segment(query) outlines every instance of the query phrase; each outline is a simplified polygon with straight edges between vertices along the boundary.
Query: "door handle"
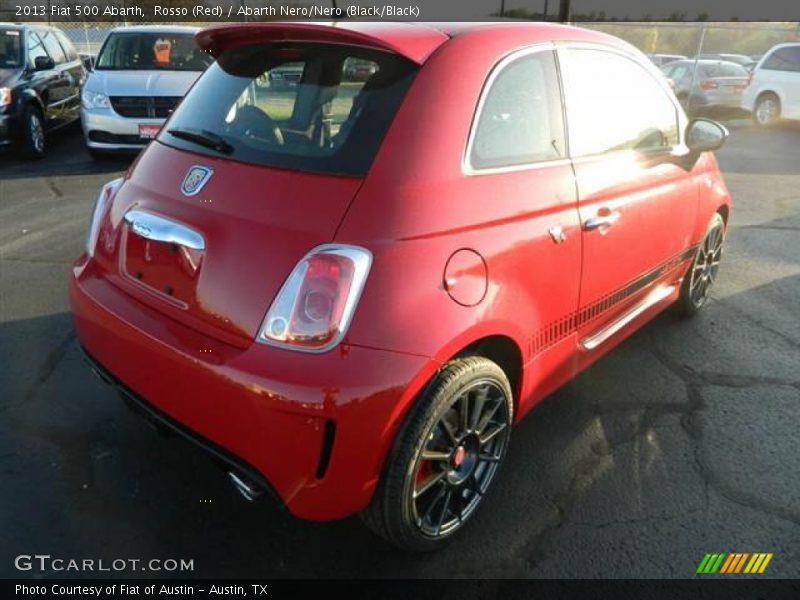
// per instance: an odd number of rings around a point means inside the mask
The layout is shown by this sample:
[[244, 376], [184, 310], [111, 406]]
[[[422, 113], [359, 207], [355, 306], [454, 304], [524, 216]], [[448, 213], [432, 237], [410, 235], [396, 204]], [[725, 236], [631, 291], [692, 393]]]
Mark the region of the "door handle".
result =
[[611, 226], [617, 222], [621, 216], [621, 213], [617, 211], [611, 211], [607, 209], [600, 209], [597, 216], [587, 219], [584, 224], [584, 229], [588, 231]]

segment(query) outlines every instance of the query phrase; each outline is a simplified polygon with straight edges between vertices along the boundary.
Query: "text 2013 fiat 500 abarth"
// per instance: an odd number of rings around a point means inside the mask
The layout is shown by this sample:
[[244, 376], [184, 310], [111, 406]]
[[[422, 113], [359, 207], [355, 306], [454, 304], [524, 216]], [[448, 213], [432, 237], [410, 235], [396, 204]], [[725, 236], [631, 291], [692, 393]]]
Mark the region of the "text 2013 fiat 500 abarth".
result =
[[[152, 419], [181, 431], [223, 461], [241, 494], [251, 498], [269, 489], [299, 518], [329, 520], [360, 512], [369, 526], [397, 545], [416, 550], [436, 548], [462, 529], [483, 502], [507, 453], [512, 427], [535, 405], [670, 304], [690, 315], [702, 307], [717, 276], [731, 201], [712, 153], [728, 136], [724, 127], [706, 119], [689, 122], [665, 80], [640, 52], [617, 38], [554, 24], [460, 24], [446, 25], [341, 23], [335, 24], [227, 24], [199, 31], [196, 41], [216, 59], [126, 175], [102, 188], [91, 219], [85, 252], [71, 272], [71, 303], [79, 338], [93, 368]], [[292, 85], [276, 85], [272, 72], [295, 74]]]

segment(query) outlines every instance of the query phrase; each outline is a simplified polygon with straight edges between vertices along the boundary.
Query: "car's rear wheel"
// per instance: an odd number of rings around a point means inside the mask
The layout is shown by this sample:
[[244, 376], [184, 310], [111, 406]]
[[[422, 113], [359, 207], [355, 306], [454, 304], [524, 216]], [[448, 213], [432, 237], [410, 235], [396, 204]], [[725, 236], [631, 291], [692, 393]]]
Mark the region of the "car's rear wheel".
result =
[[765, 93], [760, 96], [757, 101], [753, 113], [753, 117], [756, 124], [762, 127], [768, 127], [773, 125], [779, 120], [781, 112], [781, 107], [779, 98], [774, 93]]
[[449, 362], [428, 387], [411, 411], [398, 435], [388, 460], [385, 471], [370, 505], [361, 516], [366, 524], [381, 536], [403, 549], [418, 551], [434, 550], [447, 542], [473, 517], [494, 482], [508, 448], [513, 412], [512, 392], [507, 376], [497, 364], [485, 358], [473, 356]]
[[710, 223], [703, 240], [698, 248], [693, 261], [683, 281], [679, 298], [676, 307], [680, 313], [686, 316], [693, 316], [706, 304], [712, 287], [716, 281], [723, 250], [725, 224], [721, 215], [716, 213]]
[[41, 113], [35, 106], [29, 105], [25, 109], [23, 116], [22, 149], [24, 154], [29, 158], [41, 158], [45, 155], [46, 139], [44, 125]]

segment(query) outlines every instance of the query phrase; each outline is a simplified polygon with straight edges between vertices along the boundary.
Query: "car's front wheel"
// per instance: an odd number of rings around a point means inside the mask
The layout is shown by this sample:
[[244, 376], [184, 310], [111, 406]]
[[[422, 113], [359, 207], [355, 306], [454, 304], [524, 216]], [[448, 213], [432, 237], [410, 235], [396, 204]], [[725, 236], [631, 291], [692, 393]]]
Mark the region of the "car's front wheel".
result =
[[30, 105], [25, 108], [23, 116], [23, 128], [22, 137], [23, 151], [26, 156], [30, 158], [42, 158], [45, 153], [46, 140], [43, 120], [40, 111], [35, 107]]
[[716, 212], [710, 223], [703, 240], [697, 250], [693, 261], [683, 281], [679, 298], [677, 302], [677, 310], [685, 316], [694, 316], [706, 303], [713, 285], [716, 281], [722, 256], [725, 230], [725, 224], [722, 216]]
[[507, 376], [497, 364], [483, 357], [472, 356], [454, 360], [445, 365], [412, 409], [398, 435], [388, 460], [384, 474], [370, 505], [361, 516], [366, 524], [381, 536], [403, 549], [418, 551], [434, 550], [447, 542], [473, 517], [494, 482], [507, 451], [513, 415], [512, 391]]

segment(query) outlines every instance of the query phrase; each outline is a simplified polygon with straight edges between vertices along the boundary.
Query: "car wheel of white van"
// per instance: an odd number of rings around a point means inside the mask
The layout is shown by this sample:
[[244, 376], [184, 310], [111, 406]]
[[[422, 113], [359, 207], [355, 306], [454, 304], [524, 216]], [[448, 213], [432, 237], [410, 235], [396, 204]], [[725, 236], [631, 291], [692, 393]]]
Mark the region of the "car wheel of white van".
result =
[[22, 138], [23, 152], [28, 158], [42, 158], [45, 153], [46, 140], [43, 121], [40, 110], [29, 104], [24, 110]]
[[387, 461], [386, 468], [370, 505], [362, 514], [362, 519], [374, 531], [395, 545], [407, 550], [422, 551], [434, 550], [445, 544], [471, 520], [493, 484], [508, 450], [513, 414], [512, 392], [507, 376], [497, 364], [483, 357], [472, 356], [454, 360], [446, 364], [424, 392], [410, 412], [399, 432]]
[[774, 93], [766, 93], [759, 96], [753, 111], [753, 117], [756, 124], [762, 127], [768, 127], [775, 124], [779, 120], [781, 112], [780, 100]]
[[685, 316], [693, 316], [706, 304], [712, 287], [716, 281], [723, 252], [725, 225], [723, 218], [716, 212], [710, 223], [703, 240], [698, 247], [693, 261], [683, 281], [679, 298], [676, 305], [677, 310]]

